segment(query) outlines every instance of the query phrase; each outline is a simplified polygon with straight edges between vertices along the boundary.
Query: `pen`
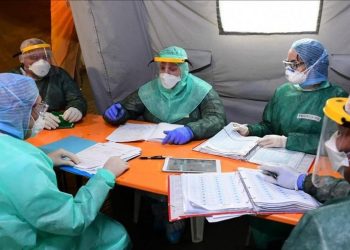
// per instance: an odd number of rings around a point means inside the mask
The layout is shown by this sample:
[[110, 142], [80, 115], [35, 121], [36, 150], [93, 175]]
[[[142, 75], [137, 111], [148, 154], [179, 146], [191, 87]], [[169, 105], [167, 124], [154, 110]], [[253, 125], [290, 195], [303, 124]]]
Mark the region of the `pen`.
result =
[[157, 155], [153, 156], [144, 156], [138, 157], [143, 160], [152, 159], [164, 159], [167, 157], [165, 156], [160, 155]]
[[266, 170], [262, 170], [262, 173], [268, 176], [270, 176], [274, 178], [275, 179], [277, 179], [278, 175], [275, 173], [271, 171]]

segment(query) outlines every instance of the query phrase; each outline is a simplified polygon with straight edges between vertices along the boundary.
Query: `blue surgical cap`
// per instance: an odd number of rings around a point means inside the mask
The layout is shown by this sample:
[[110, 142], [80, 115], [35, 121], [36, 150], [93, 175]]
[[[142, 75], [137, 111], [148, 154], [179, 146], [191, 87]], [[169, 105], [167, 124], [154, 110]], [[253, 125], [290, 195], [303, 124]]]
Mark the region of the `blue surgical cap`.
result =
[[0, 131], [18, 138], [24, 139], [25, 134], [25, 130], [28, 129], [32, 108], [39, 94], [36, 84], [33, 79], [19, 74], [1, 73], [0, 76]]
[[295, 50], [305, 64], [307, 68], [311, 68], [309, 71], [306, 81], [300, 85], [301, 87], [313, 85], [328, 80], [328, 69], [329, 63], [328, 58], [328, 54], [326, 50], [320, 42], [314, 39], [305, 38], [298, 40], [293, 43], [291, 48]]

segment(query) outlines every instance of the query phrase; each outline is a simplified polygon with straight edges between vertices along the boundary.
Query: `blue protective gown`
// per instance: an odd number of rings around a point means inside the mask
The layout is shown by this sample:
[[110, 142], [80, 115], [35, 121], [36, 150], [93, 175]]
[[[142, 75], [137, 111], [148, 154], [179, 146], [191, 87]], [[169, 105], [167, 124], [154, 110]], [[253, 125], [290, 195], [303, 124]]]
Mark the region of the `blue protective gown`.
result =
[[1, 133], [0, 136], [0, 249], [126, 249], [130, 247], [130, 241], [127, 233], [122, 225], [98, 213], [109, 191], [115, 183], [113, 174], [107, 170], [102, 169], [83, 186], [74, 197], [58, 190], [52, 160], [39, 149], [26, 142]]

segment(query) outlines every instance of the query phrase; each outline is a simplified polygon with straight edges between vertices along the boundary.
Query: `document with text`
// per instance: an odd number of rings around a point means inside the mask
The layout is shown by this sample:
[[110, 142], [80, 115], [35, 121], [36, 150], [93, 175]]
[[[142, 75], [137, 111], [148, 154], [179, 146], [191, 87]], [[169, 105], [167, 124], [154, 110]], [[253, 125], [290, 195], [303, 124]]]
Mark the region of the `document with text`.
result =
[[165, 137], [164, 131], [174, 130], [175, 129], [184, 126], [182, 125], [165, 123], [153, 124], [144, 124], [126, 123], [125, 125], [121, 125], [109, 135], [106, 139], [110, 141], [117, 142], [122, 142], [141, 141], [145, 140], [146, 141], [154, 141], [161, 142]]
[[321, 204], [311, 196], [302, 191], [291, 190], [283, 188], [265, 181], [264, 176], [260, 170], [241, 168], [238, 171], [230, 173], [213, 173], [173, 175], [169, 176], [169, 217], [171, 221], [189, 217], [200, 216], [210, 216], [209, 221], [218, 221], [247, 214], [262, 214], [285, 213], [302, 213], [315, 208]]
[[210, 154], [217, 155], [230, 158], [248, 161], [254, 163], [262, 165], [279, 166], [283, 167], [285, 166], [293, 168], [302, 173], [306, 173], [309, 169], [315, 157], [314, 155], [306, 154], [302, 152], [293, 151], [282, 148], [262, 148], [257, 145], [257, 141], [261, 137], [251, 136], [241, 136], [238, 132], [234, 130], [232, 123], [231, 123], [226, 126], [214, 136], [196, 147], [192, 150]]

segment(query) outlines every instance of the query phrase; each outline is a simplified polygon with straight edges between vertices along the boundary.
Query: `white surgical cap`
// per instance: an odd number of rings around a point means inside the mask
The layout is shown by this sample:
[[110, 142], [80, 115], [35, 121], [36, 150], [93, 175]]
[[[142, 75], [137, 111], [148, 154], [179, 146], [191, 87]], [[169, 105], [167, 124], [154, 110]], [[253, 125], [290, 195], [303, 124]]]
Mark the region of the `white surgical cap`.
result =
[[28, 77], [17, 74], [5, 73], [0, 73], [0, 130], [2, 132], [16, 137], [22, 139], [24, 138], [24, 130], [28, 129], [32, 108], [39, 94], [36, 84], [33, 79]]

